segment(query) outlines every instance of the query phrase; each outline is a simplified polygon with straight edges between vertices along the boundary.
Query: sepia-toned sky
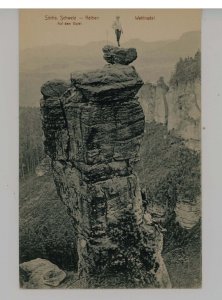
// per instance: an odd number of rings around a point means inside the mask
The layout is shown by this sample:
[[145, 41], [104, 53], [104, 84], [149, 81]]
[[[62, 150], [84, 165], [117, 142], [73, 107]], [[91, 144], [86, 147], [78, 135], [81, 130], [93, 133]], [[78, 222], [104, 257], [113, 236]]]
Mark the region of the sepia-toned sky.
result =
[[[201, 22], [201, 10], [192, 10], [188, 9], [184, 10], [172, 9], [159, 10], [145, 9], [129, 9], [117, 10], [113, 9], [101, 10], [96, 9], [86, 10], [75, 9], [65, 10], [54, 10], [50, 9], [40, 10], [20, 10], [20, 49], [30, 48], [47, 45], [60, 44], [83, 45], [93, 41], [107, 40], [114, 41], [115, 37], [112, 27], [113, 21], [116, 15], [120, 16], [121, 21], [124, 33], [121, 39], [122, 43], [132, 39], [140, 39], [144, 41], [154, 41], [179, 38], [184, 32], [200, 30]], [[135, 20], [136, 16], [150, 17], [155, 18], [152, 20]], [[73, 17], [73, 20], [63, 20], [63, 25], [59, 25], [58, 22], [61, 22], [60, 17]], [[81, 22], [81, 25], [65, 25], [64, 22]], [[96, 20], [88, 20], [85, 16], [93, 16], [99, 18]]]

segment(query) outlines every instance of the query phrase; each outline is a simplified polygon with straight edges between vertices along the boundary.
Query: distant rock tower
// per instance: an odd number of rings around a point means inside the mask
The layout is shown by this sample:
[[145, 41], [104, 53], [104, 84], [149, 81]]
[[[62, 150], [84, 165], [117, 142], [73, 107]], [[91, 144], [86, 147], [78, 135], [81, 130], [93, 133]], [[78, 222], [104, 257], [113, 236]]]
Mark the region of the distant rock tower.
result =
[[105, 59], [108, 63], [102, 69], [86, 72], [75, 72], [71, 74], [71, 84], [58, 80], [46, 82], [41, 89], [43, 96], [41, 101], [42, 123], [45, 139], [44, 144], [46, 153], [52, 160], [52, 167], [55, 184], [60, 198], [66, 206], [72, 219], [78, 242], [78, 253], [79, 257], [78, 272], [82, 287], [132, 287], [171, 287], [170, 280], [161, 255], [162, 247], [162, 235], [158, 227], [153, 224], [150, 214], [143, 209], [140, 188], [137, 175], [134, 171], [134, 163], [139, 159], [139, 152], [144, 130], [144, 114], [141, 106], [135, 96], [143, 83], [133, 66], [127, 65], [137, 58], [136, 48], [127, 49], [105, 46], [103, 50]]

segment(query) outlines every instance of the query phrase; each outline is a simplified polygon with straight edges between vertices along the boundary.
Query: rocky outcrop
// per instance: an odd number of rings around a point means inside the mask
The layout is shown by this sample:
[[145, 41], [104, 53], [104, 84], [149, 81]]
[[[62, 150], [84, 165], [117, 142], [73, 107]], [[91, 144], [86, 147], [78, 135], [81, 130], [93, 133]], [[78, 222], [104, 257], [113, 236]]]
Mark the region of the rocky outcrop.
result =
[[163, 123], [161, 124], [167, 125], [168, 121], [168, 106], [166, 98], [166, 95], [169, 89], [169, 88], [165, 83], [163, 77], [159, 77], [161, 78], [157, 81], [157, 84], [147, 83], [142, 87], [138, 94], [139, 100], [144, 111], [145, 117], [145, 121], [149, 123], [154, 121], [158, 123]]
[[201, 88], [199, 79], [192, 82], [180, 83], [176, 86], [172, 86], [169, 88], [157, 82], [156, 85], [149, 83], [144, 85], [144, 87], [140, 90], [138, 95], [145, 114], [146, 122], [151, 122], [153, 121], [167, 125], [168, 130], [173, 132], [174, 135], [185, 140], [186, 146], [192, 150], [200, 152], [200, 120], [201, 116], [200, 103], [201, 100], [200, 95]]
[[71, 79], [72, 85], [76, 87], [82, 94], [86, 99], [90, 99], [90, 101], [100, 102], [115, 101], [124, 101], [124, 99], [133, 99], [140, 88], [143, 84], [141, 79], [136, 72], [134, 66], [114, 65], [106, 65], [103, 69], [87, 72], [88, 73], [75, 72], [71, 74]]
[[[155, 122], [163, 125], [171, 135], [164, 134], [166, 135], [161, 138], [167, 139], [167, 136], [171, 136], [176, 138], [176, 140], [171, 142], [173, 147], [173, 143], [180, 143], [182, 148], [186, 149], [195, 155], [199, 156], [200, 148], [200, 138], [201, 134], [200, 129], [201, 116], [200, 103], [201, 99], [200, 92], [201, 88], [200, 79], [196, 78], [194, 81], [178, 82], [168, 88], [163, 80], [159, 80], [156, 85], [149, 83], [144, 85], [138, 93], [140, 103], [143, 108], [146, 122], [149, 123]], [[182, 228], [189, 230], [193, 228], [199, 221], [201, 216], [200, 207], [200, 193], [195, 191], [195, 196], [191, 195], [187, 197], [183, 192], [181, 196], [179, 191], [177, 191], [178, 199], [175, 195], [175, 201], [170, 206], [164, 198], [164, 196], [159, 202], [154, 199], [153, 203], [149, 202], [148, 207], [153, 219], [164, 224], [175, 212], [176, 216], [176, 220]], [[189, 192], [189, 186], [193, 187], [192, 183], [187, 183], [187, 189]], [[145, 184], [149, 187], [149, 181]], [[191, 159], [192, 155], [188, 158]]]
[[193, 150], [200, 151], [200, 138], [201, 134], [200, 130], [201, 122], [201, 109], [200, 111], [201, 103], [201, 86], [200, 81], [201, 80], [197, 79], [193, 82], [183, 83], [185, 84], [180, 83], [177, 87], [172, 87], [166, 96], [168, 105], [169, 112], [168, 123], [168, 130], [173, 130], [174, 135], [178, 136], [183, 138], [186, 142], [187, 147]]
[[155, 121], [155, 115], [154, 113], [156, 105], [155, 106], [156, 92], [156, 85], [155, 85], [151, 83], [145, 83], [138, 93], [139, 101], [143, 109], [145, 117], [145, 122], [149, 123]]
[[144, 116], [142, 108], [135, 96], [143, 83], [134, 67], [119, 64], [121, 60], [117, 64], [107, 65], [102, 69], [85, 73], [75, 72], [71, 74], [71, 83], [67, 86], [66, 82], [60, 82], [59, 92], [55, 97], [54, 81], [46, 83], [41, 90], [43, 97], [41, 101], [42, 122], [45, 138], [44, 144], [46, 153], [52, 160], [52, 169], [55, 183], [61, 199], [66, 206], [69, 214], [72, 218], [78, 241], [78, 272], [82, 287], [171, 287], [170, 280], [161, 255], [163, 237], [160, 229], [154, 223], [149, 213], [143, 209], [140, 187], [137, 175], [134, 170], [134, 165], [139, 158], [139, 150], [144, 131]]
[[115, 47], [108, 45], [107, 45], [103, 48], [104, 58], [108, 63], [113, 64], [118, 64], [127, 65], [136, 60], [137, 56], [137, 52], [135, 48], [127, 48], [129, 49], [123, 48]]
[[54, 80], [51, 82], [52, 81], [47, 81], [46, 83], [42, 85], [41, 90], [42, 94], [44, 94], [45, 99], [51, 97], [58, 97], [62, 95], [67, 89], [69, 86], [69, 84], [62, 80]]
[[201, 214], [201, 206], [200, 197], [198, 196], [195, 202], [190, 202], [188, 198], [186, 202], [186, 200], [178, 201], [176, 204], [175, 210], [176, 216], [176, 220], [180, 225], [181, 227], [189, 230], [190, 229], [191, 229], [199, 222]]
[[200, 196], [196, 196], [198, 197], [192, 201], [189, 199], [178, 199], [175, 205], [166, 205], [166, 203], [164, 203], [164, 198], [162, 203], [154, 201], [149, 203], [147, 209], [151, 215], [154, 222], [162, 224], [165, 227], [172, 217], [174, 212], [175, 214], [175, 222], [179, 223], [180, 227], [189, 230], [196, 226], [198, 223], [201, 217], [201, 207]]
[[[200, 152], [200, 139], [201, 135], [200, 128], [201, 117], [200, 104], [200, 81], [195, 79], [195, 82], [191, 82], [184, 84], [180, 84], [176, 87], [171, 87], [166, 96], [167, 110], [164, 110], [164, 117], [166, 120], [167, 129], [175, 136], [183, 139], [185, 146], [194, 151]], [[191, 229], [199, 222], [201, 214], [200, 211], [200, 194], [194, 199], [182, 198], [177, 201], [175, 209], [176, 217], [176, 221], [178, 221], [181, 227], [187, 229]], [[173, 208], [167, 208], [165, 205], [165, 212], [164, 217], [166, 220], [166, 215], [169, 215], [169, 209], [171, 214]], [[156, 122], [158, 122], [158, 114], [154, 113]]]
[[38, 258], [33, 260], [20, 264], [19, 268], [20, 276], [20, 283], [22, 288], [36, 289], [37, 288], [50, 288], [59, 286], [59, 285], [66, 277], [66, 273], [58, 268], [56, 265], [45, 259], [42, 259]]

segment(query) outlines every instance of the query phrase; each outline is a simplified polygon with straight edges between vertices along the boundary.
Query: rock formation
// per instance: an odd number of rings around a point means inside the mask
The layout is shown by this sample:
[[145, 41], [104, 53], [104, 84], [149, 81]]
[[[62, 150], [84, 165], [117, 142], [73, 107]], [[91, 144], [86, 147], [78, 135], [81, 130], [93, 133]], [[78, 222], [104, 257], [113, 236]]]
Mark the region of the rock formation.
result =
[[196, 201], [191, 202], [190, 199], [183, 199], [179, 200], [176, 204], [175, 210], [176, 216], [176, 220], [180, 225], [181, 227], [189, 230], [190, 229], [191, 229], [199, 222], [201, 214], [201, 205], [200, 196], [198, 196], [196, 200], [195, 198]]
[[148, 83], [144, 85], [141, 89], [138, 94], [139, 100], [143, 108], [145, 116], [145, 121], [149, 123], [154, 121], [166, 125], [168, 124], [168, 106], [166, 98], [166, 95], [169, 89], [169, 88], [165, 83], [163, 77], [159, 77], [161, 78], [158, 80], [156, 85], [151, 83]]
[[201, 130], [200, 132], [201, 120], [201, 84], [199, 79], [194, 80], [196, 81], [185, 83], [179, 83], [177, 87], [172, 87], [169, 91], [166, 96], [167, 100], [169, 113], [168, 120], [168, 130], [173, 130], [175, 135], [183, 138], [186, 142], [186, 146], [191, 149], [200, 152], [200, 144]]
[[[200, 79], [196, 78], [194, 81], [179, 82], [175, 85], [171, 85], [168, 87], [164, 82], [162, 78], [155, 84], [148, 83], [144, 85], [138, 93], [139, 100], [144, 111], [145, 117], [145, 121], [148, 123], [154, 122], [163, 124], [172, 135], [182, 140], [183, 145], [189, 149], [193, 153], [200, 153], [200, 139], [201, 135], [200, 128], [201, 116], [200, 103], [201, 99], [200, 92], [201, 88]], [[166, 222], [174, 211], [176, 215], [176, 220], [182, 228], [191, 229], [199, 222], [201, 216], [200, 193], [194, 199], [184, 196], [177, 200], [174, 206], [167, 204], [164, 199], [158, 202], [155, 200], [152, 204], [151, 200], [148, 204], [148, 208], [154, 220], [162, 223]], [[149, 182], [147, 182], [147, 186], [149, 186]]]
[[55, 264], [52, 263], [45, 259], [42, 259], [38, 258], [31, 261], [22, 263], [19, 267], [20, 275], [20, 279], [21, 287], [26, 288], [44, 288], [57, 287], [66, 277], [66, 273], [58, 268]]
[[139, 183], [137, 175], [134, 170], [134, 165], [139, 158], [139, 150], [144, 131], [144, 114], [136, 95], [143, 83], [133, 66], [127, 65], [137, 57], [135, 49], [125, 49], [106, 46], [103, 49], [105, 59], [110, 63], [99, 70], [87, 72], [72, 72], [70, 84], [56, 80], [45, 83], [41, 90], [43, 97], [41, 101], [42, 123], [45, 139], [44, 144], [46, 153], [52, 160], [52, 170], [57, 190], [72, 219], [78, 242], [78, 254], [79, 258], [78, 271], [81, 287], [171, 287], [170, 280], [161, 255], [163, 238], [160, 228], [153, 222], [149, 213], [143, 208]]
[[104, 58], [108, 63], [113, 64], [118, 64], [127, 65], [134, 61], [137, 57], [137, 53], [135, 48], [128, 48], [128, 49], [110, 46], [108, 45], [103, 48]]
[[201, 100], [200, 95], [200, 80], [196, 79], [195, 81], [182, 84], [180, 83], [176, 86], [171, 86], [170, 89], [165, 85], [165, 86], [158, 81], [156, 85], [149, 83], [144, 85], [144, 87], [140, 90], [138, 95], [145, 114], [145, 118], [148, 123], [153, 121], [167, 125], [168, 130], [173, 132], [174, 135], [184, 139], [187, 147], [198, 152], [200, 151], [200, 120], [201, 116], [200, 103]]

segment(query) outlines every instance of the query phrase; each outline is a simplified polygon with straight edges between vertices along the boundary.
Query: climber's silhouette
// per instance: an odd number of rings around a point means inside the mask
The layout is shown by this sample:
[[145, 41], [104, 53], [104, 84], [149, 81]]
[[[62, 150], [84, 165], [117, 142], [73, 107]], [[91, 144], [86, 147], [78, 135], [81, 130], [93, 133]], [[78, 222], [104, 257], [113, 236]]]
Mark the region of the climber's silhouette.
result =
[[123, 33], [122, 27], [120, 21], [120, 17], [118, 16], [116, 16], [116, 18], [114, 22], [113, 23], [112, 27], [115, 31], [117, 42], [117, 43], [120, 48], [120, 41], [121, 33]]

